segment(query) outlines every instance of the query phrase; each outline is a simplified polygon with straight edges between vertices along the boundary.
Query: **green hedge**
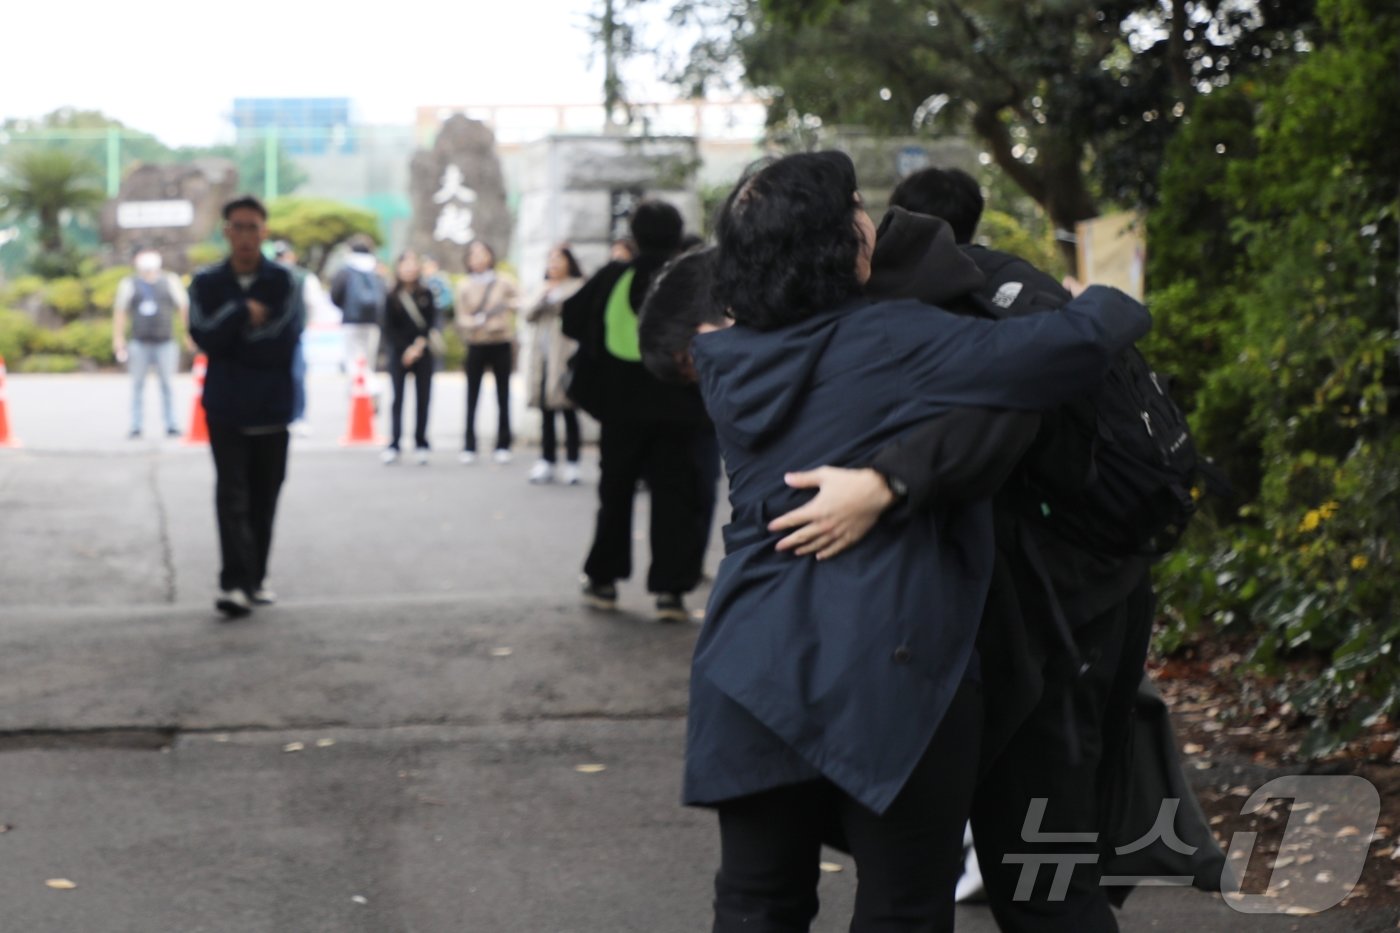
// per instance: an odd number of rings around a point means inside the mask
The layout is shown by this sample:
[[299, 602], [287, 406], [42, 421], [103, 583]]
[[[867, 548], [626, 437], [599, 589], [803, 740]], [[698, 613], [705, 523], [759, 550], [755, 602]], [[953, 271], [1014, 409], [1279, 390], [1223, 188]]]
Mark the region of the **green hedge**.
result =
[[1304, 679], [1280, 678], [1276, 700], [1289, 702], [1314, 723], [1306, 751], [1321, 754], [1385, 714], [1400, 715], [1400, 429], [1393, 407], [1400, 392], [1400, 334], [1397, 329], [1400, 198], [1400, 111], [1374, 88], [1392, 85], [1400, 51], [1400, 11], [1384, 0], [1320, 0], [1321, 41], [1288, 72], [1275, 67], [1203, 100], [1168, 150], [1160, 205], [1150, 224], [1149, 272], [1155, 325], [1149, 348], [1158, 363], [1177, 373], [1199, 445], [1225, 468], [1236, 488], [1231, 500], [1214, 503], [1178, 551], [1157, 569], [1168, 624], [1159, 637], [1164, 649], [1221, 632], [1234, 632], [1252, 644], [1251, 664], [1276, 675], [1299, 661], [1319, 673]]

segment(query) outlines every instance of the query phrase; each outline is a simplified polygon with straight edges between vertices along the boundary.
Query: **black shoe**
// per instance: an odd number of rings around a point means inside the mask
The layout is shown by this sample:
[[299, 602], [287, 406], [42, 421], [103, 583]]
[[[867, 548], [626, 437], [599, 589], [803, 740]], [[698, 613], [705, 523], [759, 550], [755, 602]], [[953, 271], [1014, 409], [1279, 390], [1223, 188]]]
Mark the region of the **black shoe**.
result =
[[172, 438], [176, 438], [181, 437], [181, 433], [179, 429], [172, 427], [167, 429], [166, 436]]
[[133, 440], [140, 439], [142, 436], [142, 431], [134, 429], [128, 433], [128, 439]]
[[615, 584], [596, 581], [590, 579], [583, 587], [583, 597], [586, 604], [595, 609], [606, 611], [614, 611], [617, 607], [617, 590]]
[[658, 594], [656, 601], [656, 616], [659, 621], [674, 622], [684, 622], [689, 620], [689, 614], [684, 604], [682, 594], [675, 593]]

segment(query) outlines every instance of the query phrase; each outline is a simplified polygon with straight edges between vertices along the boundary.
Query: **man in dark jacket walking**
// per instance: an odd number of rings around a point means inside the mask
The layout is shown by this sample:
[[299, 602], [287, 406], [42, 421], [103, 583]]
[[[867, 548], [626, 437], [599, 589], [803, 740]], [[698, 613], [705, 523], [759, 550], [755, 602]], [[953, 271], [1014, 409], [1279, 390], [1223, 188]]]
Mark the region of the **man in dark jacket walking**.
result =
[[601, 455], [600, 502], [594, 539], [584, 567], [587, 580], [583, 598], [594, 608], [613, 610], [617, 603], [616, 581], [630, 577], [633, 502], [638, 484], [645, 478], [651, 494], [650, 538], [653, 559], [647, 582], [649, 592], [657, 594], [656, 613], [664, 621], [684, 621], [688, 616], [682, 599], [699, 581], [703, 554], [697, 516], [702, 510], [696, 446], [703, 434], [704, 410], [696, 387], [667, 385], [654, 378], [642, 365], [636, 318], [654, 274], [679, 251], [683, 229], [682, 217], [673, 205], [651, 200], [638, 204], [629, 223], [640, 252], [635, 260], [612, 262], [593, 276], [562, 308], [563, 333], [580, 343], [568, 395], [601, 423]]
[[292, 363], [305, 320], [302, 292], [288, 268], [265, 259], [260, 251], [266, 235], [267, 211], [257, 199], [247, 195], [228, 203], [223, 209], [224, 235], [231, 247], [227, 261], [197, 272], [189, 289], [191, 337], [210, 358], [202, 402], [206, 410], [216, 474], [216, 505], [222, 561], [216, 607], [227, 617], [245, 616], [257, 605], [275, 601], [266, 577], [277, 500], [286, 472], [289, 424], [293, 409]]

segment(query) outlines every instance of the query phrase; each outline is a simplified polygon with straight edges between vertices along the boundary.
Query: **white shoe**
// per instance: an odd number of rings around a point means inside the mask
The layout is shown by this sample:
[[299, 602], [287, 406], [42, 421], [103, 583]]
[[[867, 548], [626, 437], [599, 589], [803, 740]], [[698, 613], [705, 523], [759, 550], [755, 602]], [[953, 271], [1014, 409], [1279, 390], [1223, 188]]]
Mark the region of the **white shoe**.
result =
[[381, 462], [387, 465], [395, 464], [400, 458], [400, 451], [396, 448], [391, 447], [385, 449], [380, 456]]
[[527, 477], [529, 483], [534, 484], [547, 484], [553, 482], [554, 476], [554, 465], [544, 460], [540, 460], [535, 463]]
[[478, 458], [474, 451], [468, 451], [464, 450], [458, 454], [458, 462], [463, 465], [471, 465], [476, 463]]
[[256, 589], [253, 593], [251, 598], [254, 605], [273, 605], [277, 600], [277, 594], [265, 584]]
[[237, 618], [249, 615], [253, 610], [253, 603], [245, 592], [239, 588], [220, 592], [215, 601], [215, 608], [227, 618]]
[[494, 462], [499, 465], [503, 465], [508, 464], [512, 461], [513, 457], [511, 453], [508, 449], [496, 449], [493, 453], [492, 457]]
[[417, 448], [415, 452], [415, 461], [418, 466], [427, 466], [429, 463], [429, 456], [430, 452], [428, 448]]
[[564, 467], [562, 473], [562, 481], [569, 486], [579, 485], [581, 481], [581, 474], [579, 465], [575, 462], [568, 462]]
[[290, 430], [293, 436], [304, 438], [311, 436], [312, 430], [309, 423], [304, 420], [300, 420], [292, 423]]

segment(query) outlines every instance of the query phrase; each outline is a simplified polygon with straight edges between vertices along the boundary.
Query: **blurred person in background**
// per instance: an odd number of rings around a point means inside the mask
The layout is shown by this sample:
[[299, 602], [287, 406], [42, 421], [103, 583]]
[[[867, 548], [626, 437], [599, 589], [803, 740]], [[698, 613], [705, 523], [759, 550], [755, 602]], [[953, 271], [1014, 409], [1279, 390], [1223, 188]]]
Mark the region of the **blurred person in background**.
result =
[[577, 349], [577, 343], [562, 333], [560, 319], [563, 305], [583, 284], [583, 273], [568, 245], [558, 245], [550, 252], [547, 261], [545, 282], [525, 304], [527, 323], [534, 326], [526, 370], [530, 375], [529, 404], [541, 411], [541, 458], [531, 470], [527, 480], [534, 484], [551, 483], [556, 477], [558, 450], [556, 415], [564, 422], [566, 463], [560, 478], [568, 485], [577, 485], [580, 481], [579, 465], [581, 438], [577, 413], [566, 393], [568, 363]]
[[458, 461], [469, 466], [477, 461], [476, 411], [484, 375], [490, 369], [496, 386], [498, 421], [493, 459], [498, 465], [511, 461], [510, 379], [515, 349], [516, 315], [520, 301], [518, 286], [512, 279], [498, 273], [495, 250], [482, 240], [474, 240], [467, 246], [466, 261], [468, 272], [458, 284], [454, 314], [457, 328], [467, 348], [465, 363], [467, 386], [467, 402], [464, 447]]
[[427, 466], [429, 459], [428, 421], [434, 358], [433, 344], [441, 339], [438, 333], [438, 312], [431, 290], [423, 279], [417, 254], [410, 250], [401, 254], [396, 265], [394, 285], [387, 299], [383, 332], [388, 354], [388, 367], [393, 391], [390, 442], [380, 459], [387, 465], [399, 461], [405, 388], [408, 375], [413, 375], [416, 406], [415, 434], [415, 458], [418, 465]]
[[[155, 369], [159, 383], [165, 432], [170, 438], [181, 435], [174, 416], [171, 382], [179, 360], [179, 348], [174, 336], [174, 319], [178, 313], [188, 336], [189, 320], [189, 298], [178, 276], [162, 271], [162, 255], [154, 249], [140, 249], [134, 257], [134, 273], [119, 283], [113, 306], [112, 342], [114, 357], [118, 362], [127, 364], [132, 382], [131, 416], [129, 438], [136, 439], [143, 435], [144, 389], [148, 370]], [[187, 335], [186, 344], [192, 346]]]

